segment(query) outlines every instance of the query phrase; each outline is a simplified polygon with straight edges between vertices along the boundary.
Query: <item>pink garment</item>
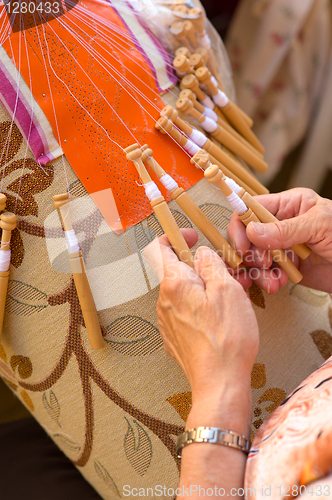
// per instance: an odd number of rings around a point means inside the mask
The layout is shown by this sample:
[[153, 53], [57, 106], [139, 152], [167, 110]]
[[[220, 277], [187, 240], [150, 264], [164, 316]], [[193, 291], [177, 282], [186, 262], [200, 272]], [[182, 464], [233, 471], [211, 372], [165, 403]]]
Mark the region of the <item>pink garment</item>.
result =
[[[314, 489], [312, 498], [316, 498], [315, 494], [319, 495], [318, 483], [312, 482], [329, 474], [332, 470], [332, 356], [317, 370], [310, 375], [271, 415], [261, 426], [256, 435], [248, 458], [245, 479], [245, 488], [255, 488], [256, 500], [269, 496], [273, 500], [296, 496], [310, 495], [309, 489], [312, 483]], [[332, 498], [332, 475], [328, 480], [331, 490], [327, 486], [321, 495], [322, 499]], [[302, 484], [301, 492], [298, 488]]]

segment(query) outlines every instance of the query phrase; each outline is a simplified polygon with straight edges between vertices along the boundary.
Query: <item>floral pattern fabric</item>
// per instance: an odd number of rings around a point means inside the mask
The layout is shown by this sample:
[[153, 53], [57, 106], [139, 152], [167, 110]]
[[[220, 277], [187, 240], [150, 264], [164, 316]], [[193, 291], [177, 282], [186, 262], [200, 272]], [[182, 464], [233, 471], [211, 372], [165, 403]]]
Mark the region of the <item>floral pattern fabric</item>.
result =
[[269, 170], [263, 177], [266, 182], [274, 177], [285, 157], [303, 138], [311, 122], [315, 104], [322, 90], [324, 72], [329, 57], [331, 28], [330, 27], [330, 0], [294, 0], [290, 2], [286, 0], [242, 0], [230, 29], [226, 46], [232, 65], [238, 103], [255, 121], [254, 129], [266, 149], [265, 159], [269, 165]]

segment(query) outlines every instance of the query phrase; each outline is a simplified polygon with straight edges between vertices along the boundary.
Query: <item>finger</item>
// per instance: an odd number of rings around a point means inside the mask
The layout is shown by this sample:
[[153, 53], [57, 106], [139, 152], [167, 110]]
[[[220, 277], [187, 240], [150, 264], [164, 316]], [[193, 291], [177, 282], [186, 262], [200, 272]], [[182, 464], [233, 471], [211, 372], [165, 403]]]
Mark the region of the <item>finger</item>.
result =
[[[168, 238], [165, 234], [160, 237], [152, 241], [144, 250], [143, 254], [146, 261], [156, 275], [160, 283], [166, 274], [174, 273], [174, 265], [179, 262], [178, 258], [174, 252]], [[186, 228], [180, 229], [189, 247], [191, 247], [196, 244], [198, 237], [197, 232], [193, 229]]]
[[230, 243], [237, 253], [242, 259], [245, 254], [251, 247], [251, 243], [248, 238], [246, 234], [246, 229], [243, 223], [236, 213], [233, 213], [229, 224], [227, 228], [227, 233]]
[[285, 271], [277, 267], [273, 267], [269, 269], [252, 268], [246, 269], [243, 273], [239, 274], [234, 274], [234, 278], [238, 283], [242, 285], [245, 290], [248, 290], [253, 282], [267, 293], [271, 295], [276, 293], [279, 289], [287, 284], [288, 277]]
[[206, 247], [202, 246], [197, 249], [195, 256], [194, 264], [195, 270], [203, 282], [204, 284], [207, 295], [211, 294], [212, 296], [216, 291], [220, 292], [220, 285], [226, 280], [233, 280], [229, 273], [226, 265], [217, 254], [217, 253]]
[[273, 262], [273, 260], [268, 250], [259, 248], [252, 244], [250, 250], [244, 255], [243, 260], [243, 265], [250, 267], [256, 267], [264, 269], [270, 268]]
[[243, 290], [247, 290], [249, 289], [252, 283], [252, 279], [250, 278], [248, 270], [242, 265], [235, 269], [230, 268], [232, 267], [227, 266], [229, 274], [245, 289]]
[[247, 231], [246, 232], [249, 239], [254, 245], [263, 249], [276, 249], [280, 248], [284, 249], [296, 244], [307, 243], [315, 236], [317, 228], [312, 217], [308, 214], [271, 223], [263, 223], [251, 222], [247, 227]]
[[280, 220], [292, 218], [305, 213], [316, 204], [319, 197], [313, 190], [305, 188], [295, 188], [279, 193], [256, 196], [254, 198]]

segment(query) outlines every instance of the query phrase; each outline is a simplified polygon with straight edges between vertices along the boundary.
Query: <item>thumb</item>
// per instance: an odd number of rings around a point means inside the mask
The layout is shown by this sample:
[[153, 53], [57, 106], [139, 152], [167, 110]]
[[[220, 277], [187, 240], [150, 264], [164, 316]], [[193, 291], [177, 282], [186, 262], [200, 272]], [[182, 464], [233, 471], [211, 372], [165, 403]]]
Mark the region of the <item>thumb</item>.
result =
[[219, 288], [221, 283], [226, 279], [231, 279], [231, 277], [224, 262], [222, 260], [216, 253], [207, 247], [202, 246], [197, 249], [195, 254], [194, 267], [198, 275], [202, 280], [205, 286], [207, 293], [214, 290], [218, 287]]
[[307, 212], [306, 214], [289, 219], [287, 219], [270, 223], [262, 223], [252, 222], [248, 225], [246, 230], [247, 236], [252, 243], [258, 247], [264, 249], [284, 249], [294, 245], [309, 242], [315, 234], [315, 224], [310, 215]]

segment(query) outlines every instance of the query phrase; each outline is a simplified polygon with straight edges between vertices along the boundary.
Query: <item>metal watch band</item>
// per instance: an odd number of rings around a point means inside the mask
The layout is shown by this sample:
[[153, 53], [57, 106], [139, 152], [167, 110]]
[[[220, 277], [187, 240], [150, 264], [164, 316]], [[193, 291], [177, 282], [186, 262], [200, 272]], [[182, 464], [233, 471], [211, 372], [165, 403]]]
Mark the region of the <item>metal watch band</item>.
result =
[[177, 437], [176, 450], [179, 459], [181, 456], [182, 447], [192, 443], [208, 443], [222, 445], [237, 449], [247, 454], [249, 453], [250, 445], [249, 439], [242, 435], [233, 431], [220, 428], [210, 427], [198, 427], [186, 431]]

